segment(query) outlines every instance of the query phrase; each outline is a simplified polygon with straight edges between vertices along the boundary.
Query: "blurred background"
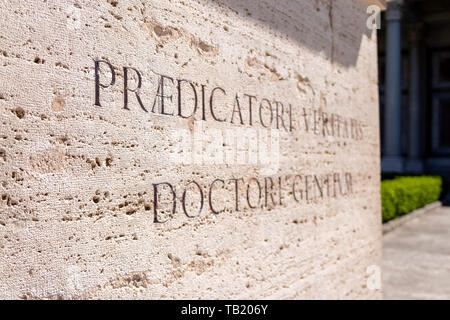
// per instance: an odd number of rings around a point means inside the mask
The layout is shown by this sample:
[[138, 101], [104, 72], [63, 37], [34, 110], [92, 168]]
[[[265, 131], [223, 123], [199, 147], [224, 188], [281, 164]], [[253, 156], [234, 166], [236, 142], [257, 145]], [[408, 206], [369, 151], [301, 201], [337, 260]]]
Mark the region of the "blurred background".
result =
[[381, 28], [378, 33], [379, 49], [380, 126], [381, 130], [381, 150], [383, 178], [400, 175], [413, 175], [430, 174], [443, 176], [444, 188], [442, 199], [445, 203], [450, 204], [449, 184], [450, 180], [450, 0], [394, 0], [387, 3], [387, 10], [381, 14]]
[[381, 147], [382, 181], [381, 187], [383, 226], [383, 293], [385, 299], [450, 299], [450, 207], [442, 206], [440, 200], [446, 205], [450, 204], [450, 15], [450, 0], [393, 0], [387, 2], [387, 10], [381, 14], [381, 28], [378, 33]]

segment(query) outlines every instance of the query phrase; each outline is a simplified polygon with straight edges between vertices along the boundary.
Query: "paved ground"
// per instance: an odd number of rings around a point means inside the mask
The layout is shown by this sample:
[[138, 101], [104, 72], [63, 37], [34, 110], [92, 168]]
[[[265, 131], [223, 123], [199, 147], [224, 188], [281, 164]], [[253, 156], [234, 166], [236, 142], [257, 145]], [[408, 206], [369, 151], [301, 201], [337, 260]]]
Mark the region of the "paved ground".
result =
[[385, 299], [450, 299], [450, 207], [443, 207], [423, 215], [405, 224], [385, 235], [383, 243], [383, 290]]

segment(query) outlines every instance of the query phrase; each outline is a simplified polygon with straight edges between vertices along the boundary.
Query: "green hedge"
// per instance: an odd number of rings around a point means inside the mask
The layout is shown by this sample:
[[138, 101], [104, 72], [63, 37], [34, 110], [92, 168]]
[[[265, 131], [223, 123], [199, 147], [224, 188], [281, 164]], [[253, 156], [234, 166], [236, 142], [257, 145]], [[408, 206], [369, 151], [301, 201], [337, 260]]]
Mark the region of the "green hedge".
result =
[[419, 177], [398, 177], [394, 179], [382, 181], [381, 186], [382, 214], [383, 222], [385, 222], [408, 213], [438, 200], [442, 190], [442, 178], [433, 176], [421, 176]]

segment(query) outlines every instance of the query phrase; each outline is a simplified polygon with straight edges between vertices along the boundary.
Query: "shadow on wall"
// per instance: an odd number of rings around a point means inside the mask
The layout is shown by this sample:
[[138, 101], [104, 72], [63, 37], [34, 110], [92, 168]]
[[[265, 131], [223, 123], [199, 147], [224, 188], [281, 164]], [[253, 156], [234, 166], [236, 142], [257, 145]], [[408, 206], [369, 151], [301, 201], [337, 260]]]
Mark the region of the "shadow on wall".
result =
[[323, 53], [332, 63], [338, 63], [345, 67], [355, 66], [358, 56], [363, 35], [371, 39], [373, 33], [367, 26], [367, 20], [369, 16], [366, 12], [371, 1], [365, 0], [260, 0], [211, 0], [210, 2], [223, 8], [228, 8], [241, 16], [254, 20], [257, 24], [263, 24], [280, 34], [314, 51]]

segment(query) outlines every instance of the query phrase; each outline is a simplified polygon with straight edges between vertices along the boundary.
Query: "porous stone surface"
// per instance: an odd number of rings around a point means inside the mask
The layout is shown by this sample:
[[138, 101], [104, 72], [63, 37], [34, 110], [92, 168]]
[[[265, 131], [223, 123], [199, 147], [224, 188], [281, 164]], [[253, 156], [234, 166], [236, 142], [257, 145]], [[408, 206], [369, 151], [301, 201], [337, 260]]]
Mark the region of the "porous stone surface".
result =
[[53, 0], [40, 1], [0, 0], [0, 299], [222, 298], [248, 299], [380, 298], [382, 292], [367, 285], [369, 267], [380, 265], [381, 233], [379, 182], [380, 178], [376, 32], [366, 28], [366, 2], [354, 0], [277, 1], [223, 0], [219, 1]]

